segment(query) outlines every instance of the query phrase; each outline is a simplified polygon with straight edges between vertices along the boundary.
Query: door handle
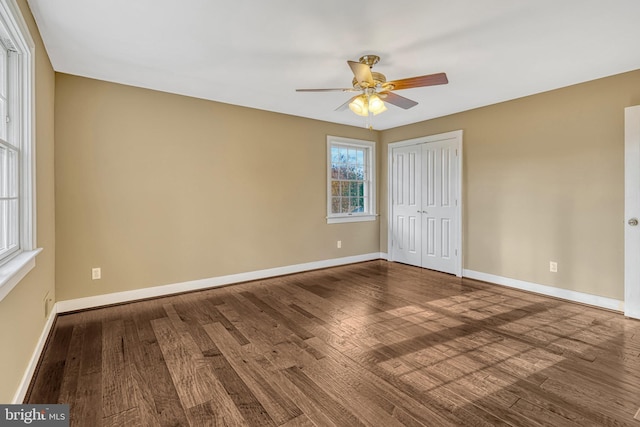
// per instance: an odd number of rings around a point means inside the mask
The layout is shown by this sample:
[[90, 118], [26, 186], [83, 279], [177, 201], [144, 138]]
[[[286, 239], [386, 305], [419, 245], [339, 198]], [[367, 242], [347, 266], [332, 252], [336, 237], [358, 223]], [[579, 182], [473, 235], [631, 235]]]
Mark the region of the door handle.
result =
[[628, 220], [628, 224], [631, 226], [637, 226], [638, 224], [639, 223], [637, 218], [632, 218]]

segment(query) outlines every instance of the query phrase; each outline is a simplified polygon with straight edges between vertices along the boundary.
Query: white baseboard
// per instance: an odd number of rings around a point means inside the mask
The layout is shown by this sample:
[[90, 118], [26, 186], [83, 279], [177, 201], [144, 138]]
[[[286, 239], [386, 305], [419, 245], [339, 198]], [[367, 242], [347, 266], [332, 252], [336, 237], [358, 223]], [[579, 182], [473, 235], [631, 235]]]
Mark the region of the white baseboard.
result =
[[57, 314], [57, 304], [54, 304], [38, 341], [28, 365], [24, 373], [18, 388], [12, 400], [12, 404], [22, 404], [28, 390], [32, 378], [35, 372], [43, 350]]
[[617, 311], [624, 311], [624, 302], [619, 300], [555, 287], [503, 277], [471, 270], [463, 269], [463, 277], [469, 278], [532, 292], [590, 305]]
[[102, 306], [127, 302], [138, 300], [215, 287], [278, 276], [349, 264], [384, 258], [382, 252], [366, 254], [319, 261], [261, 270], [184, 282], [101, 295], [56, 302], [58, 313], [62, 313]]

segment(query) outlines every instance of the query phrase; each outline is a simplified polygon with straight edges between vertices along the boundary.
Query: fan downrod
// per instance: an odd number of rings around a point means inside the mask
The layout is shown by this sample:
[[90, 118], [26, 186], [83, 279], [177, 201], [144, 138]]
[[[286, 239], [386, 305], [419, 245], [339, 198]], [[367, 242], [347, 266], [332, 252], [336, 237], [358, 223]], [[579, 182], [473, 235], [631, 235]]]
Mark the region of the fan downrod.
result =
[[380, 61], [380, 57], [376, 55], [365, 55], [361, 57], [360, 56], [359, 61], [360, 63], [368, 65], [371, 68]]

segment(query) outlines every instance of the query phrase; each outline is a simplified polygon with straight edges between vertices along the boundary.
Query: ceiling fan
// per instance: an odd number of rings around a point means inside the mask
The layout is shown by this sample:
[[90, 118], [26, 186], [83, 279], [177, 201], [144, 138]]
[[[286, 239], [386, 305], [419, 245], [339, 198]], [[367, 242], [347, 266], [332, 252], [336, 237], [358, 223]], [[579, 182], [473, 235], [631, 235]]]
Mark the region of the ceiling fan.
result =
[[360, 58], [359, 62], [347, 61], [355, 77], [352, 82], [353, 88], [304, 89], [296, 89], [297, 92], [328, 92], [332, 91], [351, 92], [362, 92], [338, 107], [336, 111], [344, 110], [348, 107], [356, 114], [363, 116], [376, 115], [387, 110], [384, 101], [404, 109], [412, 108], [419, 103], [391, 92], [391, 91], [444, 84], [448, 84], [446, 73], [438, 73], [391, 81], [387, 81], [385, 75], [371, 70], [373, 66], [379, 62], [379, 56], [373, 55], [365, 55]]

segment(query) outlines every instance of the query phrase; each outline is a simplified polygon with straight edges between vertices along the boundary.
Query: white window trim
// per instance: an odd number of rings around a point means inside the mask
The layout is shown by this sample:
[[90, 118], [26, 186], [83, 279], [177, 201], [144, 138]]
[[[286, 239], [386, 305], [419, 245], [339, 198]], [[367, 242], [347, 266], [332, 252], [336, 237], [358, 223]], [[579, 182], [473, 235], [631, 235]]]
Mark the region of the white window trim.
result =
[[20, 128], [12, 130], [21, 134], [20, 153], [21, 157], [20, 218], [20, 244], [21, 250], [0, 266], [0, 302], [18, 284], [35, 265], [35, 256], [43, 250], [36, 247], [36, 205], [35, 180], [35, 45], [18, 5], [15, 0], [0, 0], [0, 18], [11, 33], [13, 42], [17, 50], [21, 52], [20, 59], [15, 64], [17, 77], [20, 82], [19, 87], [20, 93], [13, 92], [10, 102], [17, 106], [20, 117]]
[[22, 251], [13, 257], [6, 263], [0, 267], [0, 301], [2, 301], [11, 291], [26, 275], [30, 271], [35, 267], [35, 257], [42, 251], [41, 247], [37, 249], [28, 251]]
[[[376, 185], [376, 159], [375, 142], [373, 141], [354, 139], [327, 135], [327, 162], [326, 166], [327, 180], [327, 196], [326, 200], [327, 204], [327, 224], [358, 222], [373, 221], [377, 219], [376, 206], [377, 208], [376, 197], [377, 188]], [[332, 144], [350, 145], [360, 148], [366, 147], [369, 151], [369, 158], [368, 158], [370, 182], [369, 195], [370, 211], [366, 213], [336, 214], [331, 212], [331, 148]]]

